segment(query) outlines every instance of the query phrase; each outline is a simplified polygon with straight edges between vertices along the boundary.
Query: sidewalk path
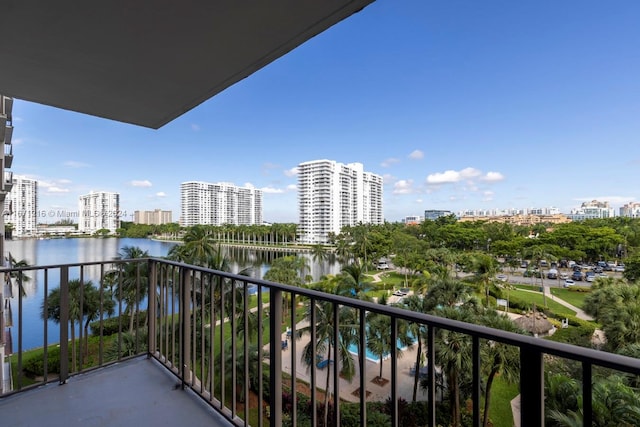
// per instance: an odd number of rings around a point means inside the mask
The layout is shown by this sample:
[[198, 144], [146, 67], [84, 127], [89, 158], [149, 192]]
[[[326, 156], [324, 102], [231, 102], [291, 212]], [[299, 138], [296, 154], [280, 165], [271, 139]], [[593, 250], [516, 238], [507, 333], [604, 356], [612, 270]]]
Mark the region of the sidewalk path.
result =
[[[552, 294], [549, 286], [545, 285], [544, 288], [544, 293], [548, 296], [554, 301], [568, 308], [576, 313], [576, 317], [583, 320], [589, 321], [593, 321], [595, 319], [586, 313], [581, 309], [565, 301], [557, 296]], [[517, 289], [524, 292], [539, 293], [539, 291], [524, 289]]]

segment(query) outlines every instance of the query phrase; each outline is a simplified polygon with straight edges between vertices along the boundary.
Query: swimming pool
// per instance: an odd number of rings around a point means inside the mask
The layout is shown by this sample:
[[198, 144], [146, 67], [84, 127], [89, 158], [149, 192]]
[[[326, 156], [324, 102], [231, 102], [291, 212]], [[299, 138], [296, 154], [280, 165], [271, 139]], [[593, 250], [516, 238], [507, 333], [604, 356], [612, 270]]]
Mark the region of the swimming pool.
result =
[[[380, 362], [379, 356], [370, 351], [367, 347], [366, 350], [366, 359], [376, 363]], [[358, 348], [357, 344], [351, 344], [348, 348], [349, 352], [357, 356], [358, 354]], [[396, 346], [399, 350], [403, 351], [407, 349], [407, 346], [403, 346], [402, 342], [398, 338]], [[390, 357], [389, 353], [384, 354], [382, 359], [385, 360]], [[412, 345], [418, 342], [412, 337]]]

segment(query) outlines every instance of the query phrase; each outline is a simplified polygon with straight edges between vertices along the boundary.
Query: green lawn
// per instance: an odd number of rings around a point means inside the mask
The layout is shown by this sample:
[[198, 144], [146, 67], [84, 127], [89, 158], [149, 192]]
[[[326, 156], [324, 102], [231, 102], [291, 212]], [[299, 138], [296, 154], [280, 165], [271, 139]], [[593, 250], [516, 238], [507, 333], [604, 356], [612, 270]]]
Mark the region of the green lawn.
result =
[[[542, 293], [538, 292], [529, 292], [517, 289], [511, 291], [511, 295], [516, 296], [520, 299], [532, 305], [535, 303], [537, 307], [544, 307], [544, 299]], [[547, 296], [546, 301], [546, 306], [557, 315], [566, 315], [575, 316], [576, 313], [568, 308], [552, 300], [550, 296]]]
[[578, 292], [572, 291], [568, 289], [558, 288], [559, 289], [553, 288], [551, 290], [552, 294], [573, 305], [579, 308], [583, 308], [584, 303], [585, 299], [591, 294], [588, 292]]
[[518, 395], [518, 384], [509, 384], [503, 381], [499, 376], [495, 378], [492, 388], [491, 395], [490, 417], [494, 427], [513, 427], [513, 417], [510, 403], [513, 398]]

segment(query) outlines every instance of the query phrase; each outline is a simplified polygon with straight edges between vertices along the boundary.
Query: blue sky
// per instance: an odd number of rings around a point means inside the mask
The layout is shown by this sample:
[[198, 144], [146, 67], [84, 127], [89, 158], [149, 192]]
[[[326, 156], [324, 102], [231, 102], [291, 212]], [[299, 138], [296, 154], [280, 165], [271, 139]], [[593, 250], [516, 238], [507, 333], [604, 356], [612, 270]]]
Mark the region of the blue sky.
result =
[[363, 162], [365, 170], [385, 176], [385, 218], [392, 222], [428, 209], [451, 210], [556, 206], [566, 212], [588, 199], [608, 200], [614, 207], [640, 199], [640, 2], [633, 0], [606, 2], [588, 0], [572, 1], [380, 0], [157, 131], [19, 101], [14, 104], [14, 173], [40, 179], [39, 209], [76, 210], [78, 196], [96, 189], [121, 193], [121, 208], [128, 212], [158, 208], [172, 210], [177, 222], [180, 208], [179, 184], [187, 180], [249, 184], [264, 190], [264, 220], [274, 222], [298, 222], [294, 167], [301, 162], [326, 158], [346, 163]]

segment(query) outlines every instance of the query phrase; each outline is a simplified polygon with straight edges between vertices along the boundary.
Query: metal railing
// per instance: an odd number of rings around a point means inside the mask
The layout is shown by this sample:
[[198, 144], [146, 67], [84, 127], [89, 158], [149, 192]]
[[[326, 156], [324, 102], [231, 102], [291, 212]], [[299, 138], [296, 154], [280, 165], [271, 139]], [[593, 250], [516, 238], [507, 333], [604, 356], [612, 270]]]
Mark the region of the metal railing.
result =
[[[393, 307], [158, 259], [142, 259], [10, 269], [3, 272], [14, 275], [17, 286], [22, 286], [25, 275], [35, 275], [43, 289], [42, 309], [59, 323], [59, 365], [54, 365], [47, 321], [42, 322], [42, 377], [26, 381], [23, 341], [23, 291], [14, 293], [18, 299], [17, 342], [12, 360], [16, 374], [13, 394], [53, 380], [64, 384], [70, 375], [143, 354], [156, 359], [178, 378], [183, 389], [190, 389], [236, 425], [300, 425], [304, 424], [323, 425], [325, 416], [331, 425], [340, 425], [341, 412], [349, 405], [355, 405], [360, 425], [366, 425], [369, 415], [367, 392], [373, 387], [379, 387], [378, 400], [386, 401], [391, 425], [399, 426], [401, 390], [416, 378], [400, 365], [400, 350], [395, 344], [390, 346], [387, 362], [369, 362], [361, 349], [367, 349], [367, 319], [373, 314], [388, 318], [390, 343], [399, 342], [401, 325], [421, 325], [426, 333], [423, 342], [427, 363], [423, 382], [426, 387], [421, 399], [428, 412], [427, 426], [435, 426], [439, 400], [436, 371], [436, 333], [443, 330], [462, 334], [471, 340], [472, 369], [471, 416], [473, 426], [481, 426], [482, 346], [500, 343], [518, 348], [520, 362], [521, 426], [544, 426], [544, 380], [545, 360], [558, 357], [581, 364], [583, 404], [583, 425], [591, 426], [593, 369], [601, 367], [635, 375], [640, 375], [640, 360], [502, 331]], [[344, 379], [345, 359], [341, 349], [348, 334], [354, 335], [353, 380]], [[383, 387], [369, 384], [370, 371], [379, 367], [378, 363], [388, 363], [388, 383]], [[91, 317], [92, 353], [81, 347], [88, 339], [86, 326]], [[70, 278], [97, 283], [95, 290], [78, 285]], [[354, 315], [347, 325], [342, 318], [345, 310]], [[297, 397], [300, 387], [307, 403], [299, 402]], [[323, 408], [324, 401], [329, 402], [325, 413], [312, 408]], [[51, 291], [59, 287], [59, 299]], [[77, 335], [77, 343], [70, 339], [70, 334]], [[352, 394], [347, 389], [358, 387]]]

